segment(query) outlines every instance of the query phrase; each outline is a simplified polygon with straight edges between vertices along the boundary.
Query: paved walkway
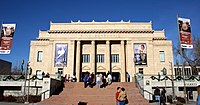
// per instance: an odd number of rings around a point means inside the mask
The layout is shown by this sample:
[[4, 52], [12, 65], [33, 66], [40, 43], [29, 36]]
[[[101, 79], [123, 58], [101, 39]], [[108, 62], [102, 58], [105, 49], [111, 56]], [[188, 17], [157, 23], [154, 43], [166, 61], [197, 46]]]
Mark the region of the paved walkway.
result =
[[[196, 105], [196, 101], [191, 101], [189, 102], [187, 103], [189, 104], [166, 104], [169, 105]], [[158, 103], [151, 103], [148, 105], [158, 105]]]
[[28, 104], [18, 103], [6, 102], [0, 102], [0, 105], [44, 105], [42, 104], [32, 103]]
[[[0, 102], [0, 105], [26, 105], [22, 103], [17, 103], [5, 102]], [[196, 102], [195, 101], [192, 101], [188, 102], [188, 104], [181, 104], [184, 105], [196, 105]], [[25, 104], [28, 105], [42, 105], [44, 104], [31, 103], [29, 104]], [[158, 103], [151, 103], [148, 105], [158, 105]], [[176, 105], [174, 104], [168, 104], [171, 105]], [[179, 105], [181, 105], [180, 103]], [[178, 105], [178, 104], [177, 103], [177, 105]]]

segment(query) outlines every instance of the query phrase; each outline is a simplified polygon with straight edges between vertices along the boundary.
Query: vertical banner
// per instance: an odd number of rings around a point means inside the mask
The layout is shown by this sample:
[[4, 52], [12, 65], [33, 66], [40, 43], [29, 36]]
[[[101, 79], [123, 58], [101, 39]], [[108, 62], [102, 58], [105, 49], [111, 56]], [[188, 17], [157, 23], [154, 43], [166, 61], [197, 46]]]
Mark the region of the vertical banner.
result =
[[147, 65], [147, 55], [146, 48], [146, 44], [134, 44], [134, 54], [135, 64], [138, 65]]
[[180, 39], [181, 48], [186, 48], [190, 49], [193, 48], [192, 42], [191, 27], [190, 23], [190, 19], [182, 18], [178, 18], [179, 35]]
[[67, 66], [67, 59], [68, 45], [66, 44], [56, 44], [55, 53], [55, 58], [54, 65], [57, 66]]
[[10, 54], [11, 46], [12, 46], [12, 42], [15, 30], [16, 24], [2, 24], [1, 33], [0, 41], [1, 39], [0, 44], [0, 54]]

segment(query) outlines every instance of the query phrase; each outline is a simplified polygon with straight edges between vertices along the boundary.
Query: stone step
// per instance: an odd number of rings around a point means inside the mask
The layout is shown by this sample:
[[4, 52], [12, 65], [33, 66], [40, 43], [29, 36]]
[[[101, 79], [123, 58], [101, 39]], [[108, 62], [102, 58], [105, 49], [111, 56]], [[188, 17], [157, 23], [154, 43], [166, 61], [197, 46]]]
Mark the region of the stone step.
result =
[[58, 95], [54, 95], [48, 99], [45, 100], [39, 103], [43, 104], [54, 105], [76, 105], [80, 102], [87, 102], [87, 105], [114, 105], [116, 104], [115, 99], [116, 88], [119, 86], [120, 87], [124, 87], [126, 90], [127, 95], [129, 100], [129, 104], [127, 105], [148, 105], [148, 101], [145, 99], [143, 97], [139, 92], [139, 91], [135, 85], [135, 83], [130, 83], [132, 82], [127, 83], [123, 82], [124, 83], [116, 82], [115, 82], [105, 88], [97, 88], [96, 86], [93, 88], [89, 88], [91, 87], [84, 88], [84, 83], [82, 82], [75, 82], [77, 83], [71, 82], [65, 82], [65, 87], [62, 92]]

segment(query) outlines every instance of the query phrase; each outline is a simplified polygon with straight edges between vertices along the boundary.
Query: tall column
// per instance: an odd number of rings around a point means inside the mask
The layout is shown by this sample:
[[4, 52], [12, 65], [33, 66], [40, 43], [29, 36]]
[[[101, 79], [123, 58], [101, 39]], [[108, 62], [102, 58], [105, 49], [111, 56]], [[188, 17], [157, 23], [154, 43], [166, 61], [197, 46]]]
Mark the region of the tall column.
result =
[[126, 72], [125, 67], [125, 51], [124, 40], [122, 40], [121, 43], [121, 82], [126, 82], [126, 73], [125, 70]]
[[126, 49], [125, 47], [126, 54], [125, 58], [126, 56], [126, 62], [129, 62], [127, 63], [126, 64], [126, 72], [128, 72], [130, 76], [130, 80], [132, 83], [135, 72], [134, 64], [133, 57], [134, 59], [133, 49], [133, 45], [131, 40], [127, 40]]
[[107, 68], [106, 69], [110, 72], [111, 72], [111, 68], [110, 67], [111, 65], [110, 62], [111, 64], [110, 59], [110, 54], [111, 56], [110, 51], [110, 41], [108, 39], [106, 42], [106, 62]]
[[77, 82], [81, 81], [80, 80], [80, 45], [81, 45], [79, 40], [78, 39], [77, 44], [76, 57], [76, 74]]
[[95, 75], [96, 74], [95, 61], [96, 54], [95, 53], [95, 41], [91, 41], [91, 70], [94, 71]]
[[[72, 63], [71, 68], [73, 76], [75, 76], [75, 72], [74, 67], [75, 69], [74, 65], [75, 67], [75, 54], [76, 56], [75, 50], [76, 52], [75, 47], [75, 41], [73, 40], [72, 39], [71, 43], [73, 54], [72, 52], [72, 56], [71, 65]], [[68, 57], [68, 59], [69, 59], [69, 58]]]

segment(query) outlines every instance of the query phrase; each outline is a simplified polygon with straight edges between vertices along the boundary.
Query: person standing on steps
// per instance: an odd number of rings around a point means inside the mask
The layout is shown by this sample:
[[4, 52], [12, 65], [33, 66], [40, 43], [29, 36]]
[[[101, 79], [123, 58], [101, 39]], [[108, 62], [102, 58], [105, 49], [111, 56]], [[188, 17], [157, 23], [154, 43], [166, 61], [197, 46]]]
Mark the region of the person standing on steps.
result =
[[102, 88], [106, 88], [106, 77], [103, 73], [102, 78], [102, 84], [103, 82], [102, 87]]
[[108, 85], [111, 85], [112, 81], [112, 78], [111, 74], [108, 74], [107, 79], [108, 77]]
[[116, 99], [116, 105], [120, 105], [120, 100], [119, 102], [118, 97], [121, 91], [121, 88], [119, 87], [117, 87], [117, 92], [115, 93]]
[[165, 97], [166, 91], [164, 87], [161, 92], [161, 100], [162, 98], [163, 105], [166, 105], [166, 95]]
[[130, 74], [127, 72], [126, 71], [127, 77], [127, 82], [130, 82]]
[[100, 88], [101, 80], [99, 73], [98, 75], [97, 73], [96, 78], [97, 87]]
[[123, 105], [128, 104], [127, 93], [126, 95], [125, 88], [122, 87], [121, 90], [120, 95], [119, 93], [118, 99], [120, 102], [119, 101], [120, 105]]
[[155, 101], [156, 99], [159, 103], [159, 105], [160, 105], [160, 90], [157, 86], [154, 92], [155, 97]]
[[85, 73], [83, 80], [84, 82], [84, 88], [88, 87], [87, 86], [88, 78], [88, 73]]
[[197, 104], [195, 105], [200, 105], [200, 85], [198, 85], [197, 88], [197, 94], [198, 92], [197, 100]]

